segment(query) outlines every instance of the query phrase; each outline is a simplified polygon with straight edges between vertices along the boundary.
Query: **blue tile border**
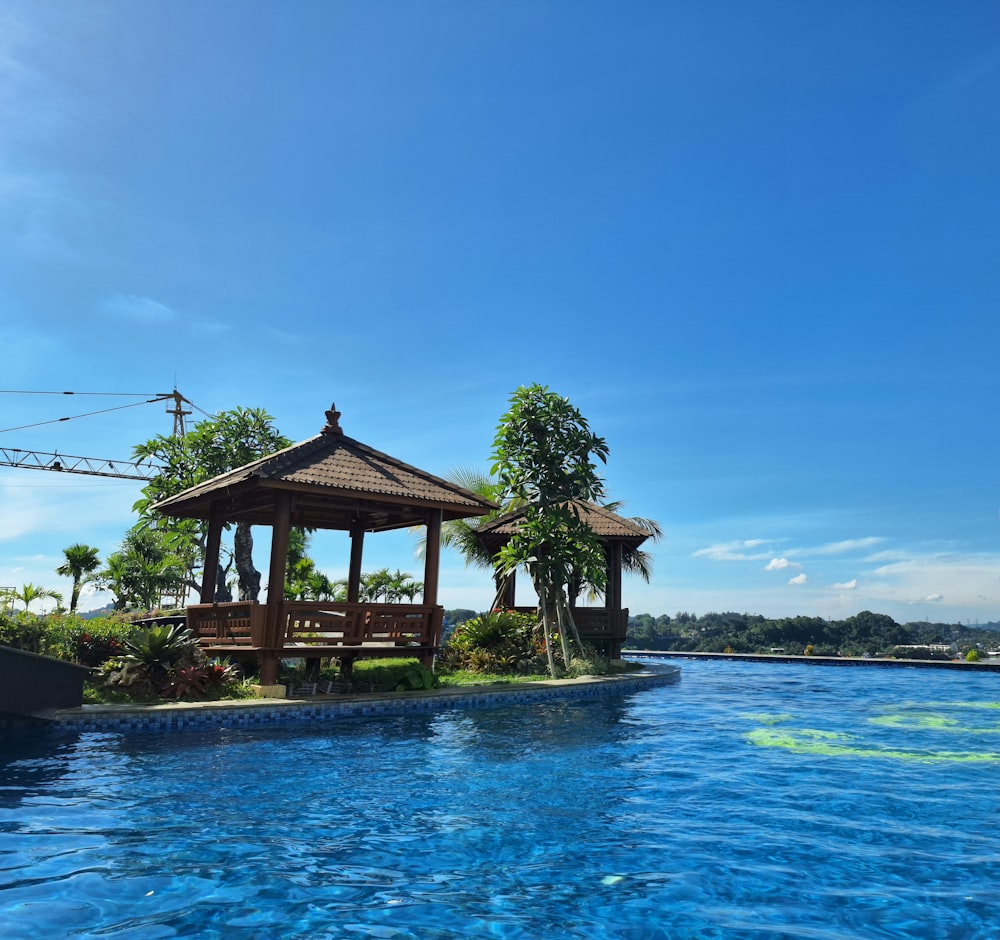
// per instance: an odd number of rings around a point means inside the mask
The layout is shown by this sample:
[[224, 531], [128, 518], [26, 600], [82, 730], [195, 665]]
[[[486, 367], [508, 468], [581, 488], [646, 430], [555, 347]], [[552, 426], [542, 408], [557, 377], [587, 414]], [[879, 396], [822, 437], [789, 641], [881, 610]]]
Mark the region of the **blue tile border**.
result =
[[322, 696], [300, 700], [256, 700], [141, 706], [88, 706], [56, 712], [51, 721], [9, 724], [6, 729], [44, 729], [59, 732], [164, 732], [262, 727], [278, 725], [315, 725], [346, 717], [394, 716], [454, 709], [482, 708], [633, 693], [677, 681], [681, 667], [672, 666], [622, 675], [520, 684], [515, 686], [483, 686], [472, 690], [452, 688], [425, 692], [398, 693], [390, 695], [362, 695], [339, 698]]

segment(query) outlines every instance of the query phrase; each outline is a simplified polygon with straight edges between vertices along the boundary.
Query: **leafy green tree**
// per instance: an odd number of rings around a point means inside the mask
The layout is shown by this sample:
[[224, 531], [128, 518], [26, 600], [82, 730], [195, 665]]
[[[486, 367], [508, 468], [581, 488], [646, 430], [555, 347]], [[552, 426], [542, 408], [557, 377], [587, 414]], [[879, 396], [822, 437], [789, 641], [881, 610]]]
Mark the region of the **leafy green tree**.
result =
[[63, 550], [66, 561], [55, 570], [58, 575], [72, 578], [72, 590], [69, 610], [72, 614], [77, 608], [81, 587], [91, 579], [91, 575], [99, 568], [101, 563], [98, 554], [98, 549], [81, 543], [76, 543]]
[[[195, 485], [280, 450], [292, 443], [273, 427], [273, 418], [262, 409], [239, 407], [197, 423], [183, 438], [160, 435], [136, 447], [132, 456], [137, 460], [150, 460], [160, 465], [162, 470], [143, 490], [143, 497], [133, 506], [140, 514], [139, 528], [156, 528], [167, 533], [174, 554], [198, 568], [203, 564], [208, 524], [201, 521], [165, 519], [151, 512], [152, 505]], [[232, 559], [237, 571], [240, 600], [257, 600], [260, 588], [260, 572], [256, 570], [252, 560], [253, 540], [249, 523], [237, 523], [233, 539]], [[225, 568], [220, 566], [218, 597], [225, 594]], [[195, 590], [200, 587], [190, 574], [186, 584]]]
[[570, 584], [588, 583], [600, 592], [606, 588], [605, 554], [599, 540], [580, 515], [573, 501], [598, 502], [605, 490], [594, 460], [606, 461], [608, 450], [605, 440], [592, 432], [584, 416], [565, 398], [538, 384], [518, 388], [510, 399], [510, 408], [501, 418], [494, 441], [492, 472], [497, 475], [502, 500], [517, 500], [525, 509], [522, 524], [496, 557], [502, 578], [509, 577], [519, 566], [528, 570], [538, 596], [550, 674], [557, 675], [553, 652], [553, 629], [556, 623], [565, 666], [571, 664], [570, 634], [582, 658], [583, 651], [568, 602]]
[[134, 608], [150, 610], [159, 606], [162, 597], [176, 593], [185, 580], [186, 560], [173, 551], [168, 533], [154, 529], [133, 529], [127, 534], [118, 551], [108, 557], [105, 568], [95, 577], [96, 582], [115, 596], [114, 607], [119, 610]]
[[29, 609], [31, 604], [38, 600], [49, 599], [55, 600], [57, 604], [61, 604], [63, 598], [59, 592], [29, 583], [23, 584], [20, 590], [11, 588], [4, 591], [4, 596], [12, 601], [19, 601], [25, 604], [25, 612]]

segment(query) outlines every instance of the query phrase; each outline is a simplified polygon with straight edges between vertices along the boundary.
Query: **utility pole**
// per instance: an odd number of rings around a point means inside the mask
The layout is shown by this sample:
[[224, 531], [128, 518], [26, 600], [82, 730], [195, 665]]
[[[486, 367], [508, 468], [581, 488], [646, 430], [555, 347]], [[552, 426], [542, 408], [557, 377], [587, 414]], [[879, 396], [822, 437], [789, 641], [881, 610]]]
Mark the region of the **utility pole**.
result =
[[175, 388], [172, 393], [168, 396], [173, 402], [173, 408], [167, 407], [166, 412], [173, 415], [174, 419], [172, 436], [178, 438], [183, 438], [186, 434], [185, 417], [192, 414], [192, 410], [184, 410], [183, 404], [192, 404]]

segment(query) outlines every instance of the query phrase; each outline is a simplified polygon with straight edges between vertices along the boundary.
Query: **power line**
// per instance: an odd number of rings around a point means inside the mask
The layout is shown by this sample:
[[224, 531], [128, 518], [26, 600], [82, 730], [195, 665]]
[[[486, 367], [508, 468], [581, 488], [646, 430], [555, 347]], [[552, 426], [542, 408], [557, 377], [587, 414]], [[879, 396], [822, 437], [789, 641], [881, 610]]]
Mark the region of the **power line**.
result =
[[173, 396], [165, 396], [150, 399], [143, 401], [101, 410], [28, 424], [4, 429], [0, 429], [0, 433], [6, 433], [10, 431], [22, 430], [52, 424], [64, 422], [78, 418], [91, 416], [108, 413], [138, 406], [139, 405], [160, 402]]
[[46, 395], [68, 395], [91, 396], [118, 397], [148, 397], [155, 396], [159, 398], [170, 397], [169, 393], [133, 393], [111, 392], [92, 392], [58, 391], [16, 390], [0, 390], [0, 394]]

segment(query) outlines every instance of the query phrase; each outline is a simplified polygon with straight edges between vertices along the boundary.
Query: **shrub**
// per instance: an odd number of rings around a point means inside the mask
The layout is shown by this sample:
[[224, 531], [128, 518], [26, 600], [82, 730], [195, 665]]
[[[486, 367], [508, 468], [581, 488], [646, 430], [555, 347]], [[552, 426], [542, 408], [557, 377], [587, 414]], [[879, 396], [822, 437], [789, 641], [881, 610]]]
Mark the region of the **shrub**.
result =
[[352, 670], [352, 689], [360, 691], [380, 692], [428, 690], [438, 686], [438, 680], [432, 671], [415, 659], [387, 659], [362, 660], [355, 663]]
[[30, 612], [20, 611], [12, 614], [0, 615], [0, 644], [89, 666], [97, 666], [110, 658], [122, 654], [125, 640], [136, 628], [116, 617], [86, 620], [75, 614], [53, 614], [40, 616]]
[[451, 668], [498, 674], [511, 674], [534, 669], [537, 657], [544, 654], [544, 648], [539, 642], [536, 635], [537, 618], [533, 615], [506, 610], [490, 612], [464, 622], [456, 627], [443, 654], [443, 663]]

